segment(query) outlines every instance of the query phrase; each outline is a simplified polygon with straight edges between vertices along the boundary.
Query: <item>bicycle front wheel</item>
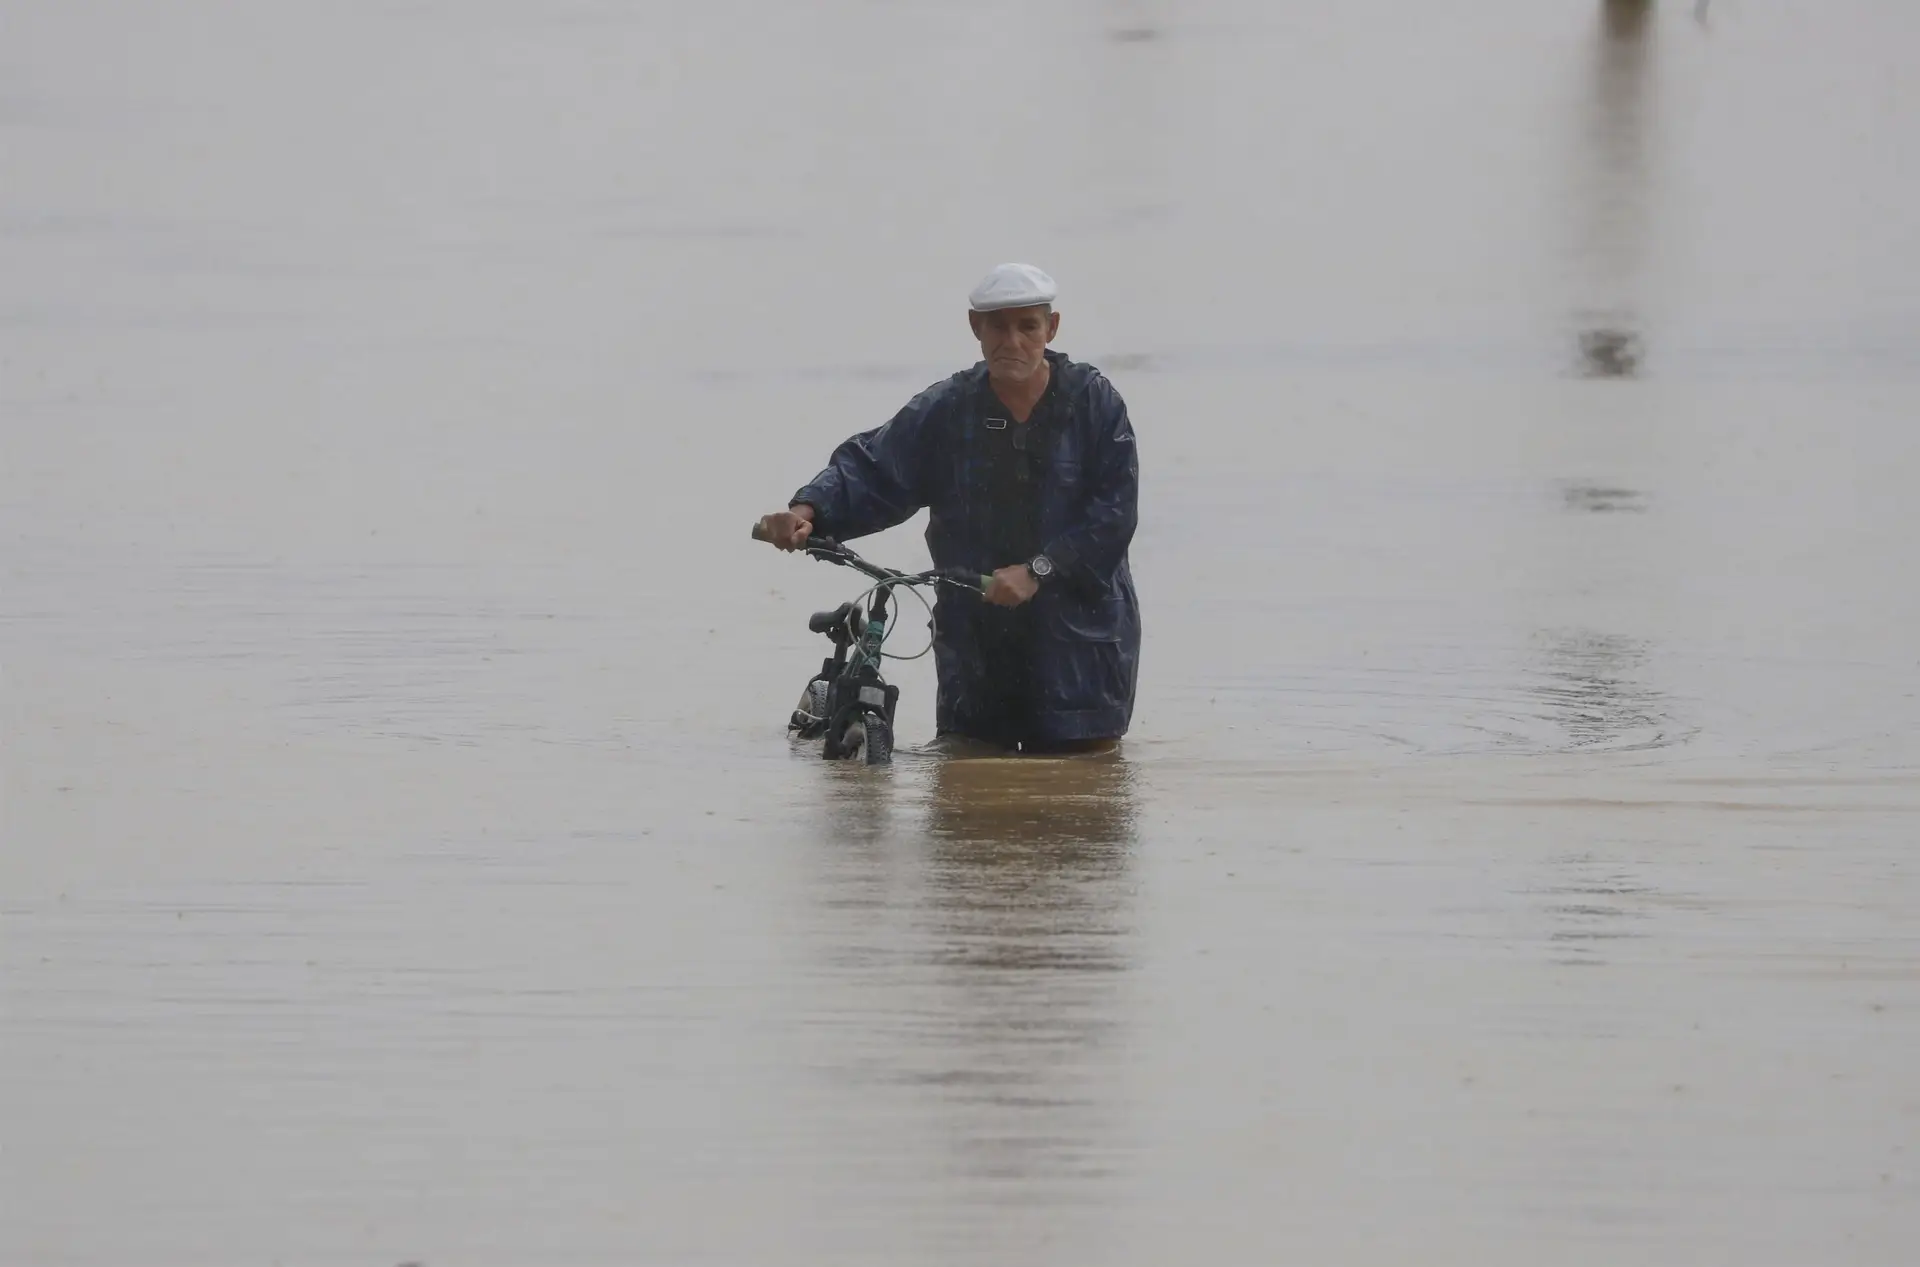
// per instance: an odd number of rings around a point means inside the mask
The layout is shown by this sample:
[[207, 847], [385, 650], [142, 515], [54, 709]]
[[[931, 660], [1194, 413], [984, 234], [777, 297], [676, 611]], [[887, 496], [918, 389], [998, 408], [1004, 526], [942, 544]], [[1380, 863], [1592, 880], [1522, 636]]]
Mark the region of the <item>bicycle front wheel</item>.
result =
[[869, 715], [864, 722], [865, 735], [864, 750], [864, 762], [869, 766], [884, 766], [890, 764], [893, 750], [893, 738], [890, 726], [884, 718], [876, 715]]

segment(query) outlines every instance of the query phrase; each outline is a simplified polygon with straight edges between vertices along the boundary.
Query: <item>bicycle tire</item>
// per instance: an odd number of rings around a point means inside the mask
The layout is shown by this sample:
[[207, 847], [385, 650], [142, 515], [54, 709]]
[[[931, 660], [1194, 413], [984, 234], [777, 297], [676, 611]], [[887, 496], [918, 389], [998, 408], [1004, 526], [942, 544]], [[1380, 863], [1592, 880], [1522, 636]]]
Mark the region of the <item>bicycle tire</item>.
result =
[[801, 738], [811, 738], [824, 733], [827, 723], [828, 683], [815, 678], [807, 684], [798, 706], [790, 717], [788, 729]]
[[866, 731], [861, 716], [856, 715], [837, 731], [830, 727], [822, 747], [822, 757], [829, 760], [864, 760]]
[[865, 720], [864, 760], [867, 766], [890, 766], [893, 750], [893, 737], [890, 725], [884, 718], [870, 714]]

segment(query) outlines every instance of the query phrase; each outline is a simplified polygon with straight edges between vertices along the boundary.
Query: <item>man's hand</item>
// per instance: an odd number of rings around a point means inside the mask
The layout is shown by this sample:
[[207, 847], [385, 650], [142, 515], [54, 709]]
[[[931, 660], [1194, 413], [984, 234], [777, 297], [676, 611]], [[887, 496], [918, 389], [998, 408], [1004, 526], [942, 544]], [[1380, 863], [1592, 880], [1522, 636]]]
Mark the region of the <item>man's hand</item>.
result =
[[793, 551], [803, 548], [812, 532], [814, 509], [811, 505], [800, 503], [791, 507], [786, 511], [773, 513], [763, 517], [760, 522], [762, 537], [783, 551]]
[[984, 592], [984, 598], [988, 603], [1005, 607], [1017, 607], [1029, 601], [1038, 591], [1039, 583], [1033, 576], [1024, 562], [999, 569], [993, 573], [990, 581]]

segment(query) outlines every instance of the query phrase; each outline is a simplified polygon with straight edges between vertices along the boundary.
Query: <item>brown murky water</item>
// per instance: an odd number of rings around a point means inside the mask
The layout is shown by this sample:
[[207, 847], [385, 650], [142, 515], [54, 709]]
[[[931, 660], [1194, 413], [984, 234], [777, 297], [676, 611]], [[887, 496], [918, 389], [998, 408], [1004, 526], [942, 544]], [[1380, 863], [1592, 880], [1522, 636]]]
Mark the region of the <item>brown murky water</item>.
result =
[[[1898, 3], [1492, 3], [458, 4], [0, 6], [0, 1263], [1911, 1263], [1920, 1255], [1920, 594], [1913, 491], [1920, 482], [1920, 94], [1909, 71], [1920, 11]], [[989, 263], [1036, 259], [1064, 282], [1065, 349], [1107, 367], [1133, 405], [1146, 471], [1136, 564], [1149, 626], [1136, 731], [1118, 761], [943, 761], [912, 753], [878, 776], [788, 752], [779, 726], [818, 652], [804, 617], [852, 593], [849, 576], [750, 545], [744, 526], [813, 471], [831, 444], [967, 359], [960, 296]], [[902, 665], [904, 741], [931, 733], [931, 673]], [[925, 557], [910, 528], [867, 550], [902, 567]]]

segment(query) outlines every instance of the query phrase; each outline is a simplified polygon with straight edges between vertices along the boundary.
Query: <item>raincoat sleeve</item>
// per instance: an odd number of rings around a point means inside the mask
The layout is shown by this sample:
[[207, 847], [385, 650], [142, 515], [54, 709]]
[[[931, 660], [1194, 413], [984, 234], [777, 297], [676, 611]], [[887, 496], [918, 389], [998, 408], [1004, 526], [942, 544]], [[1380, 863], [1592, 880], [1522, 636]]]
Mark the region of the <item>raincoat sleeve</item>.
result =
[[825, 469], [793, 495], [792, 502], [813, 505], [817, 532], [844, 540], [870, 535], [902, 523], [930, 502], [929, 477], [941, 395], [933, 388], [914, 399], [883, 426], [848, 439], [833, 452]]
[[1137, 523], [1138, 465], [1134, 434], [1124, 400], [1104, 377], [1097, 377], [1090, 388], [1090, 413], [1094, 428], [1094, 442], [1088, 456], [1084, 507], [1079, 523], [1046, 544], [1045, 552], [1071, 587], [1100, 589], [1112, 584], [1114, 573], [1125, 557]]

